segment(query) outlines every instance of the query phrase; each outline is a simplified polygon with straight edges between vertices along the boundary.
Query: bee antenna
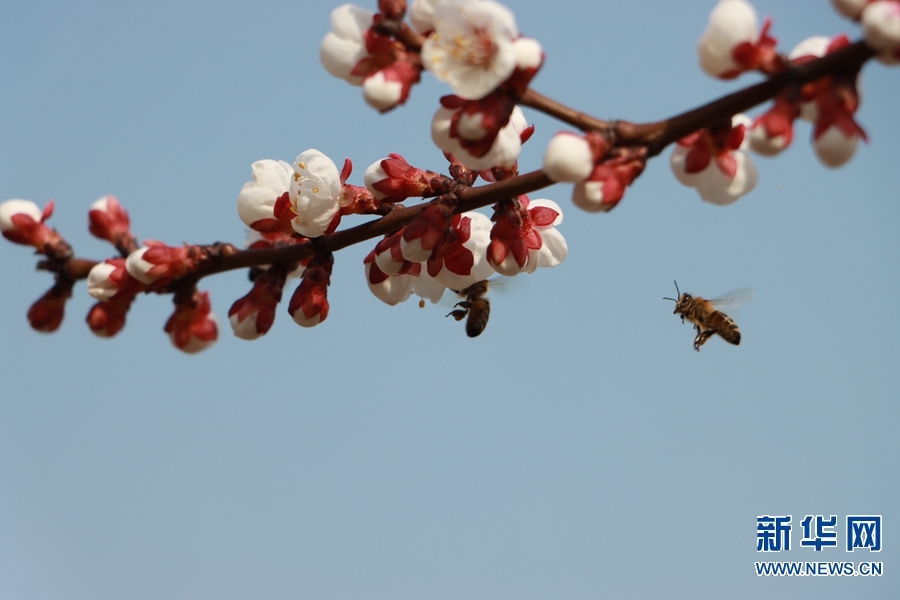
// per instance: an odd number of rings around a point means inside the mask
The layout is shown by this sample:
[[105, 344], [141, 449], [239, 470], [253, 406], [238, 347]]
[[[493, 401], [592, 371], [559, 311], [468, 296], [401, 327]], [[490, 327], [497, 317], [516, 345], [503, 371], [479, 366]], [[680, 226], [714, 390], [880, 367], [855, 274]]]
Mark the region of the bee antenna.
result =
[[[665, 297], [661, 298], [664, 299], [671, 300], [677, 303], [679, 301], [678, 300], [674, 298]], [[678, 292], [676, 296], [680, 296], [680, 290], [679, 290], [677, 285], [677, 281], [675, 281], [676, 291]]]

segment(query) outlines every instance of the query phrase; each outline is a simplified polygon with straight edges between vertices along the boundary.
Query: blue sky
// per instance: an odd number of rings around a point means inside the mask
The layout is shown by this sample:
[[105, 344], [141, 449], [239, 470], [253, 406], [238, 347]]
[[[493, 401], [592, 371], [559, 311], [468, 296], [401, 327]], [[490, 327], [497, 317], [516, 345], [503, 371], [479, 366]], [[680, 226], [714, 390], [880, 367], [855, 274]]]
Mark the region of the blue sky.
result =
[[[82, 322], [92, 302], [79, 284], [61, 330], [47, 337], [30, 331], [24, 313], [51, 283], [26, 248], [0, 244], [0, 383], [0, 599], [307, 598], [885, 597], [898, 588], [898, 406], [898, 244], [899, 72], [873, 63], [864, 68], [859, 120], [871, 137], [847, 166], [833, 171], [817, 163], [801, 124], [793, 148], [777, 159], [755, 158], [761, 180], [755, 191], [728, 208], [707, 205], [670, 175], [667, 153], [652, 162], [613, 213], [589, 216], [571, 206], [569, 185], [535, 194], [561, 203], [570, 256], [560, 267], [517, 278], [493, 299], [490, 326], [474, 341], [438, 307], [384, 306], [364, 286], [362, 259], [369, 245], [337, 254], [328, 322], [312, 330], [297, 328], [282, 306], [270, 335], [251, 343], [224, 331], [216, 347], [193, 357], [175, 351], [161, 329], [172, 307], [168, 297], [139, 297], [125, 330], [113, 340], [96, 339]], [[419, 167], [442, 171], [446, 163], [427, 135], [430, 119], [445, 88], [426, 75], [407, 106], [382, 117], [363, 103], [360, 91], [328, 76], [318, 62], [318, 44], [328, 30], [328, 3], [146, 2], [34, 2], [3, 6], [0, 29], [0, 198], [56, 199], [55, 225], [83, 257], [106, 258], [111, 249], [88, 235], [86, 210], [100, 195], [115, 194], [129, 211], [137, 236], [175, 243], [242, 242], [245, 232], [233, 205], [254, 160], [291, 159], [308, 147], [353, 160], [355, 185], [368, 165], [394, 151]], [[533, 85], [539, 91], [602, 118], [651, 121], [679, 112], [743, 85], [710, 80], [697, 69], [694, 47], [713, 2], [559, 3], [509, 2], [522, 32], [541, 41], [548, 59]], [[736, 317], [744, 336], [739, 348], [712, 339], [699, 354], [691, 349], [692, 329], [671, 314], [674, 278], [684, 291], [710, 296], [749, 286], [757, 295]], [[885, 549], [877, 555], [799, 548], [801, 518], [806, 515], [883, 514]], [[786, 51], [811, 34], [859, 33], [823, 2], [755, 2]], [[752, 562], [760, 560], [879, 560], [886, 566], [883, 578], [756, 578]], [[794, 550], [765, 558], [755, 552], [755, 517], [764, 514], [794, 515]], [[219, 316], [249, 288], [245, 272], [203, 280]], [[549, 137], [564, 126], [526, 110], [537, 131], [519, 159], [523, 172], [537, 168]]]

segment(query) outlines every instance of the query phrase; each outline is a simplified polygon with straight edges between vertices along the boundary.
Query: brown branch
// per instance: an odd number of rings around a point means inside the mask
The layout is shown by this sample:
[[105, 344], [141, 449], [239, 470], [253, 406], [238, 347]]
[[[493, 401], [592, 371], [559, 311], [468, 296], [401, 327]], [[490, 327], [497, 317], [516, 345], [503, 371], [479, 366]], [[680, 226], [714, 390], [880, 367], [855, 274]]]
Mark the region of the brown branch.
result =
[[681, 138], [702, 128], [725, 120], [775, 97], [788, 87], [801, 85], [829, 75], [847, 72], [854, 73], [875, 54], [864, 42], [860, 41], [839, 50], [798, 66], [790, 65], [787, 70], [757, 84], [738, 91], [691, 110], [654, 123], [636, 124], [623, 121], [607, 122], [567, 107], [530, 89], [523, 94], [520, 100], [521, 104], [545, 113], [584, 131], [597, 131], [603, 133], [612, 133], [613, 146], [647, 146], [649, 156], [656, 156], [668, 145]]
[[[609, 135], [614, 147], [644, 147], [649, 157], [657, 155], [669, 144], [701, 128], [713, 125], [773, 98], [788, 87], [801, 85], [827, 75], [857, 71], [875, 53], [861, 41], [826, 56], [789, 69], [762, 82], [738, 91], [696, 108], [655, 123], [635, 124], [623, 121], [607, 122], [567, 107], [530, 89], [519, 98], [521, 104], [545, 113], [584, 131], [599, 131]], [[267, 264], [290, 264], [309, 258], [317, 248], [333, 252], [358, 243], [395, 232], [418, 216], [430, 203], [426, 202], [412, 207], [396, 206], [384, 217], [301, 244], [268, 249], [238, 250], [233, 246], [182, 279], [194, 282], [206, 276], [225, 271]], [[464, 212], [491, 205], [502, 200], [533, 192], [554, 184], [540, 169], [495, 183], [477, 187], [458, 185], [454, 191], [459, 199], [458, 212]], [[93, 261], [72, 259], [79, 266], [70, 270], [71, 278], [85, 278]], [[165, 289], [180, 283], [176, 281]]]

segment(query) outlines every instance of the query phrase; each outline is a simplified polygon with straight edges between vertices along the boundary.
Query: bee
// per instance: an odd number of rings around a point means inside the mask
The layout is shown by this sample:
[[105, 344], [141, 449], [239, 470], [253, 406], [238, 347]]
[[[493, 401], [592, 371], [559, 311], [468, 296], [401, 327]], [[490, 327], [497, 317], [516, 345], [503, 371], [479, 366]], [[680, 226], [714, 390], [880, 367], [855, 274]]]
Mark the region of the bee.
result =
[[681, 293], [675, 281], [678, 298], [663, 298], [675, 302], [674, 314], [679, 314], [683, 322], [687, 320], [694, 324], [697, 334], [694, 340], [694, 349], [699, 352], [701, 346], [713, 335], [717, 334], [726, 341], [735, 345], [739, 345], [741, 338], [741, 332], [734, 320], [716, 307], [728, 304], [737, 305], [738, 302], [749, 298], [753, 293], [747, 289], [737, 290], [719, 298], [708, 300], [699, 296], [692, 296], [687, 293]]
[[484, 331], [488, 323], [490, 311], [490, 300], [485, 296], [489, 288], [489, 280], [481, 280], [461, 290], [452, 290], [464, 299], [456, 303], [455, 309], [445, 316], [453, 316], [457, 322], [468, 316], [466, 324], [466, 332], [469, 337], [477, 337]]

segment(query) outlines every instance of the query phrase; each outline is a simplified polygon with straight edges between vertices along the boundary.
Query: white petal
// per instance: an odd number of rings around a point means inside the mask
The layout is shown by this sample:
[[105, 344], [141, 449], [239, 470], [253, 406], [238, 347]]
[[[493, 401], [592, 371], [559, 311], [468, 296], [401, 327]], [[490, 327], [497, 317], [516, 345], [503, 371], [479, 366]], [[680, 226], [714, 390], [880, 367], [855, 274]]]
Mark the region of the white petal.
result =
[[718, 168], [714, 160], [705, 170], [698, 174], [696, 189], [703, 200], [718, 205], [728, 205], [754, 189], [758, 181], [758, 173], [752, 160], [746, 153], [734, 151], [734, 157], [737, 162], [737, 170], [734, 178], [728, 178]]
[[414, 293], [424, 299], [428, 298], [433, 305], [439, 302], [446, 288], [429, 275], [424, 265], [422, 265], [422, 269], [419, 276], [413, 277], [412, 288]]
[[670, 156], [670, 167], [677, 180], [683, 185], [690, 187], [695, 187], [697, 180], [697, 173], [688, 173], [685, 169], [685, 160], [690, 148], [677, 144], [676, 143]]
[[434, 19], [435, 5], [441, 0], [413, 0], [408, 12], [410, 20], [415, 30], [422, 34], [426, 34], [434, 29]]
[[363, 91], [364, 97], [367, 103], [374, 108], [380, 111], [385, 111], [394, 107], [400, 102], [403, 91], [403, 85], [398, 81], [390, 81], [385, 78], [382, 71], [379, 71], [364, 80], [363, 85]]
[[148, 275], [148, 271], [156, 265], [142, 259], [143, 255], [150, 249], [146, 247], [142, 247], [128, 255], [126, 262], [126, 269], [131, 276], [145, 284], [152, 284], [158, 278]]
[[11, 219], [14, 215], [23, 214], [31, 216], [33, 220], [40, 222], [42, 217], [42, 212], [38, 205], [31, 201], [19, 199], [11, 199], [0, 204], [0, 231], [9, 231], [17, 229]]
[[773, 137], [769, 137], [764, 127], [760, 124], [752, 128], [745, 139], [749, 139], [750, 148], [757, 153], [766, 156], [775, 156], [786, 148], [786, 136], [782, 135]]
[[841, 166], [851, 159], [854, 154], [858, 144], [858, 137], [854, 135], [849, 137], [844, 134], [838, 127], [833, 126], [828, 129], [813, 142], [815, 152], [820, 161], [827, 166], [834, 168]]
[[365, 274], [367, 283], [370, 290], [376, 297], [387, 304], [392, 306], [404, 301], [411, 295], [414, 276], [402, 275], [388, 277], [386, 280], [378, 284], [372, 284], [369, 280], [369, 275], [371, 268], [371, 263], [365, 265]]
[[565, 260], [568, 251], [566, 240], [556, 228], [547, 228], [540, 231], [542, 238], [542, 246], [538, 251], [539, 254], [537, 263], [539, 267], [555, 267]]
[[540, 67], [543, 61], [543, 51], [539, 42], [535, 39], [522, 37], [515, 40], [513, 44], [516, 60], [517, 67], [521, 69], [530, 69]]
[[344, 4], [335, 8], [330, 15], [330, 20], [334, 33], [342, 38], [362, 41], [366, 33], [372, 25], [374, 14], [373, 12], [364, 8], [351, 4]]
[[107, 301], [120, 290], [110, 281], [109, 277], [116, 267], [110, 264], [103, 262], [95, 265], [90, 271], [87, 280], [88, 293], [93, 297], [101, 301]]
[[573, 204], [579, 208], [588, 212], [599, 212], [604, 210], [602, 188], [603, 182], [597, 181], [586, 181], [574, 184], [572, 198]]
[[823, 36], [813, 36], [802, 41], [789, 53], [788, 58], [792, 61], [805, 56], [820, 57], [824, 56], [830, 43], [830, 38]]
[[257, 320], [260, 312], [254, 312], [248, 316], [242, 321], [237, 320], [239, 313], [235, 313], [229, 317], [230, 324], [235, 335], [240, 338], [246, 340], [254, 340], [260, 338], [263, 334], [257, 331]]
[[571, 182], [584, 181], [590, 174], [594, 166], [593, 156], [588, 142], [580, 136], [564, 132], [554, 136], [548, 145], [543, 160], [543, 170], [552, 181], [559, 182]]

